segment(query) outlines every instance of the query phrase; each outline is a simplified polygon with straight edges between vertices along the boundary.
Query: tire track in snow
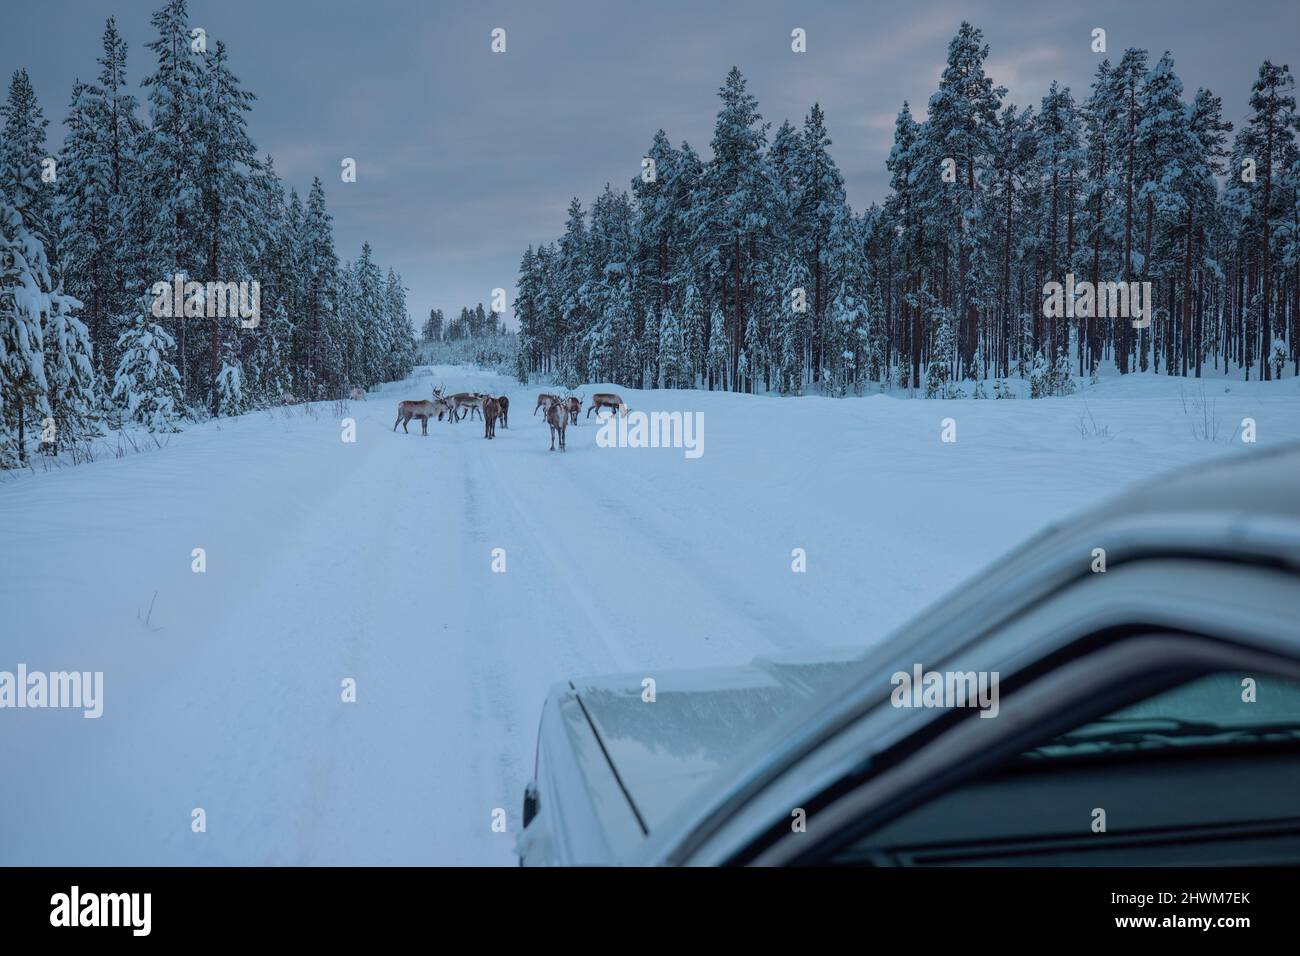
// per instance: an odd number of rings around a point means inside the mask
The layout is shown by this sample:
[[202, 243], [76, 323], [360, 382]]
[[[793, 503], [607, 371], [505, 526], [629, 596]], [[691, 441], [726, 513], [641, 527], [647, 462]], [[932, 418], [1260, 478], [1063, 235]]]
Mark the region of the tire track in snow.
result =
[[[686, 643], [692, 656], [706, 655], [700, 663], [739, 663], [771, 648], [786, 651], [816, 650], [821, 644], [807, 635], [807, 630], [767, 602], [756, 608], [753, 601], [762, 599], [761, 588], [747, 593], [726, 575], [709, 569], [699, 558], [699, 545], [662, 530], [672, 511], [656, 504], [656, 497], [641, 491], [645, 483], [635, 475], [635, 452], [618, 457], [619, 467], [612, 466], [614, 452], [595, 448], [592, 430], [577, 432], [579, 444], [573, 445], [575, 426], [570, 426], [570, 450], [562, 462], [584, 462], [588, 470], [563, 487], [583, 496], [581, 506], [564, 508], [560, 518], [554, 500], [537, 492], [553, 486], [544, 481], [511, 483], [497, 455], [489, 456], [497, 481], [519, 516], [560, 567], [588, 570], [606, 565], [617, 570], [632, 563], [636, 571], [617, 573], [613, 581], [603, 575], [587, 576], [574, 589], [588, 619], [608, 621], [607, 629], [625, 636], [623, 659], [616, 670], [629, 671], [667, 664], [683, 667], [679, 654]], [[658, 633], [652, 643], [639, 614], [652, 602], [660, 613], [669, 607], [691, 608], [691, 622], [672, 621], [676, 635]], [[597, 467], [605, 474], [592, 473], [593, 454], [611, 456]], [[597, 489], [612, 486], [624, 489], [617, 500]], [[550, 530], [543, 529], [534, 515], [545, 514], [554, 522]], [[745, 616], [749, 627], [736, 627], [737, 611]], [[756, 647], [753, 636], [764, 638], [771, 647]], [[647, 502], [658, 511], [651, 519], [644, 510]], [[533, 500], [526, 503], [518, 489], [523, 489]], [[669, 597], [669, 604], [660, 604], [661, 597]]]

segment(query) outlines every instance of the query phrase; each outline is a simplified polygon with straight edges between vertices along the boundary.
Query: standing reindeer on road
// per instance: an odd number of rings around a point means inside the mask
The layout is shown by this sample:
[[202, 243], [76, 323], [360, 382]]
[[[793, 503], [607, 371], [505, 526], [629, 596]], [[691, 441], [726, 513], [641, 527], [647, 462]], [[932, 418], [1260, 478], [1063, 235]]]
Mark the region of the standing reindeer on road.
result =
[[[586, 417], [590, 417], [591, 413], [598, 410], [603, 407], [609, 407], [616, 415], [624, 404], [620, 396], [614, 393], [595, 393], [590, 407], [588, 408]], [[600, 418], [599, 413], [596, 418]]]
[[550, 450], [555, 450], [555, 440], [558, 433], [559, 445], [561, 451], [565, 451], [565, 432], [569, 419], [569, 415], [567, 407], [563, 401], [557, 397], [548, 404], [546, 411], [546, 419], [550, 428], [551, 438], [551, 445]]
[[570, 423], [574, 425], [578, 425], [578, 417], [582, 407], [583, 396], [579, 396], [569, 395], [565, 401], [567, 410], [570, 417]]
[[500, 406], [497, 399], [489, 395], [482, 398], [481, 413], [485, 430], [485, 438], [492, 440], [495, 436], [495, 425], [500, 412]]
[[427, 436], [427, 430], [428, 418], [436, 416], [440, 417], [439, 409], [445, 407], [445, 401], [435, 388], [434, 392], [435, 400], [425, 400], [419, 401], [409, 400], [400, 402], [398, 406], [397, 417], [393, 427], [394, 433], [398, 423], [402, 424], [405, 433], [409, 433], [408, 424], [412, 418], [420, 419], [422, 430], [422, 435]]
[[503, 395], [496, 398], [500, 411], [500, 423], [503, 428], [508, 428], [508, 418], [509, 400], [507, 396]]
[[452, 394], [448, 399], [452, 406], [453, 421], [458, 422], [464, 418], [460, 413], [462, 409], [467, 410], [470, 418], [476, 413], [481, 415], [480, 405], [482, 398], [478, 393], [468, 392]]
[[433, 388], [434, 403], [438, 405], [437, 421], [442, 421], [446, 415], [448, 422], [454, 421], [452, 410], [452, 405], [449, 397], [445, 395], [445, 383]]
[[536, 415], [536, 411], [540, 408], [544, 409], [551, 402], [560, 400], [560, 396], [548, 393], [540, 393], [537, 397], [537, 404], [534, 411], [534, 416]]

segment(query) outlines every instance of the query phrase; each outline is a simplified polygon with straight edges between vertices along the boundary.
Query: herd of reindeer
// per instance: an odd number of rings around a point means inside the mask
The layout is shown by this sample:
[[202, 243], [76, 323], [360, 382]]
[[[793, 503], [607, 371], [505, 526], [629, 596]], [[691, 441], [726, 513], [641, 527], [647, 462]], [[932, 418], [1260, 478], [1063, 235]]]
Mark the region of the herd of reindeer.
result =
[[[494, 439], [497, 422], [504, 428], [508, 428], [509, 397], [504, 395], [498, 396], [475, 392], [463, 392], [447, 395], [442, 385], [432, 389], [432, 399], [403, 401], [399, 403], [393, 432], [399, 423], [409, 435], [408, 422], [414, 418], [421, 422], [422, 434], [426, 436], [429, 418], [455, 423], [478, 414], [484, 425], [484, 438]], [[565, 431], [569, 424], [577, 425], [583, 402], [583, 396], [540, 393], [533, 414], [542, 409], [551, 434], [551, 451], [555, 450], [557, 437], [560, 451], [565, 451]], [[607, 408], [617, 414], [624, 405], [618, 394], [594, 393], [587, 417], [603, 408]]]

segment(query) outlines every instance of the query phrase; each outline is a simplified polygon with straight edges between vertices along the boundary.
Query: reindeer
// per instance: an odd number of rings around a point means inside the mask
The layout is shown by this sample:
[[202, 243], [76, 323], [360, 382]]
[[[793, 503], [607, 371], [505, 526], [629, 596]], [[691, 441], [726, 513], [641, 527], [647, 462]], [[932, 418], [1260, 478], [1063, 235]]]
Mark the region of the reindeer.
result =
[[551, 445], [550, 450], [555, 450], [555, 440], [558, 433], [559, 445], [561, 451], [565, 451], [565, 432], [569, 419], [569, 414], [566, 406], [561, 399], [557, 398], [548, 404], [546, 412], [546, 419], [550, 428], [551, 438]]
[[436, 401], [426, 400], [419, 401], [409, 400], [400, 402], [398, 406], [397, 418], [393, 427], [394, 433], [398, 423], [402, 424], [405, 433], [409, 433], [408, 424], [413, 417], [421, 421], [422, 435], [427, 436], [427, 429], [428, 419], [439, 414], [439, 409], [446, 402], [434, 390]]
[[[617, 414], [624, 403], [620, 396], [614, 393], [594, 393], [591, 406], [587, 409], [587, 417], [590, 417], [591, 413], [598, 410], [603, 407], [608, 407]], [[599, 420], [599, 413], [597, 417]]]
[[286, 406], [298, 404], [300, 400], [290, 392], [286, 391], [282, 391], [281, 396], [281, 403]]
[[485, 438], [494, 439], [496, 421], [500, 413], [500, 407], [497, 399], [491, 396], [485, 396], [482, 400], [481, 413], [485, 429]]
[[353, 386], [350, 391], [350, 399], [356, 401], [364, 401], [366, 398], [366, 390], [358, 386]]
[[535, 417], [537, 409], [546, 407], [551, 402], [560, 400], [560, 396], [548, 393], [540, 393], [537, 397], [537, 404], [533, 413]]
[[472, 392], [463, 392], [451, 395], [447, 398], [452, 407], [453, 420], [458, 422], [464, 418], [460, 414], [461, 409], [467, 409], [470, 417], [477, 413], [481, 416], [480, 405], [483, 396]]
[[507, 396], [503, 395], [496, 398], [500, 413], [499, 417], [502, 428], [508, 428], [508, 418], [509, 400]]
[[438, 406], [437, 420], [442, 421], [445, 415], [449, 422], [454, 421], [451, 402], [445, 394], [445, 383], [433, 388], [434, 403]]
[[578, 417], [582, 407], [583, 396], [577, 396], [569, 395], [565, 401], [571, 424], [578, 425]]

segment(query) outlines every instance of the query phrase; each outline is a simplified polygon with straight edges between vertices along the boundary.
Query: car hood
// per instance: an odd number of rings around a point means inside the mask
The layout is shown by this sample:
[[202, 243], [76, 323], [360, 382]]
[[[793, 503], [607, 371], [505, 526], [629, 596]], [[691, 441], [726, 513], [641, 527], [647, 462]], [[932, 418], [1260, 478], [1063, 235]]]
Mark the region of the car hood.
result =
[[[625, 791], [647, 831], [673, 812], [695, 791], [705, 787], [740, 751], [784, 721], [825, 702], [829, 694], [849, 680], [862, 649], [827, 651], [816, 660], [762, 657], [747, 666], [577, 679], [571, 683]], [[654, 680], [652, 701], [650, 691], [647, 679]]]

